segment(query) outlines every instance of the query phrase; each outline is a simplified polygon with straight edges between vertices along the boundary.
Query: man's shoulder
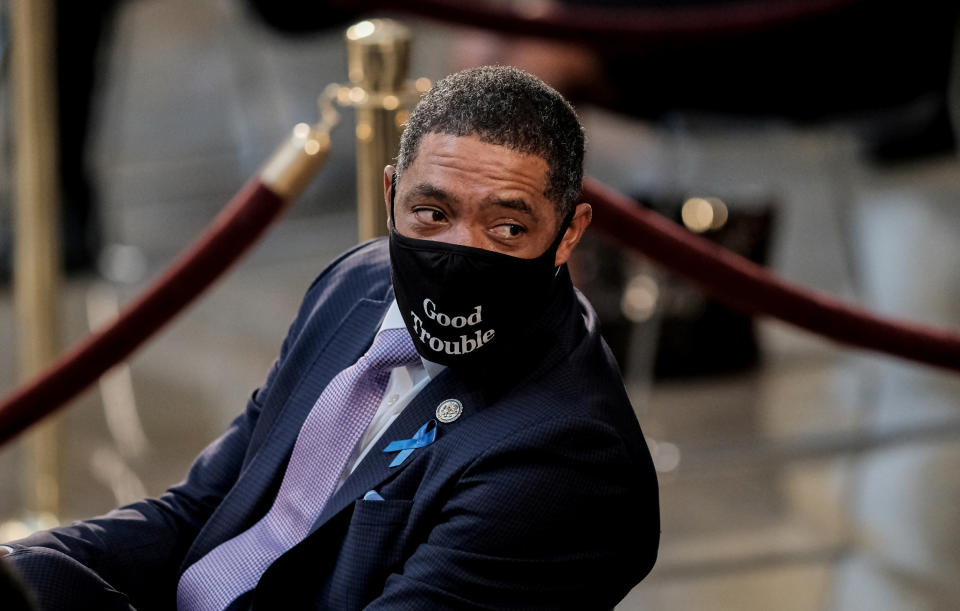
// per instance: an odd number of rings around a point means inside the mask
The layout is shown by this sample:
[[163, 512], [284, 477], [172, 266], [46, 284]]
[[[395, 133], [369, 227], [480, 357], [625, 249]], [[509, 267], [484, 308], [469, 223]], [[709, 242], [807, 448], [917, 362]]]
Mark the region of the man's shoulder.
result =
[[[597, 316], [587, 300], [577, 291], [575, 323], [568, 331], [575, 340], [567, 351], [558, 358], [549, 359], [551, 366], [515, 388], [504, 400], [512, 407], [508, 411], [521, 413], [532, 421], [552, 422], [558, 424], [563, 419], [569, 427], [594, 426], [607, 431], [619, 438], [634, 451], [645, 453], [642, 432], [616, 360], [600, 335]], [[565, 345], [561, 339], [557, 344]]]
[[386, 237], [372, 239], [361, 243], [346, 251], [329, 264], [317, 279], [319, 281], [326, 275], [349, 279], [362, 279], [367, 275], [372, 280], [384, 275], [389, 275], [390, 263], [388, 241]]
[[345, 298], [354, 300], [366, 297], [380, 299], [385, 299], [392, 286], [390, 271], [390, 262], [387, 238], [377, 238], [362, 243], [350, 249], [338, 257], [325, 268], [312, 283], [307, 294], [306, 301], [316, 301], [320, 299], [328, 299], [343, 292]]

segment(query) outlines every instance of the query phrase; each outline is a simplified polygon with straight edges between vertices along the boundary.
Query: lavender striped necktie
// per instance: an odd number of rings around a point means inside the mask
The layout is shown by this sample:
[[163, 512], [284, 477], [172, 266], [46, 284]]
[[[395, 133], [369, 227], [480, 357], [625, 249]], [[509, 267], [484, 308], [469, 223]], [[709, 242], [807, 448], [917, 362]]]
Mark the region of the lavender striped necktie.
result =
[[248, 530], [219, 545], [188, 568], [179, 581], [177, 592], [177, 608], [181, 611], [219, 611], [225, 608], [238, 596], [255, 587], [265, 570], [280, 556], [304, 539], [332, 493], [352, 451], [377, 409], [393, 368], [418, 362], [418, 356], [408, 332], [403, 328], [381, 330], [368, 351], [357, 362], [334, 377], [317, 400], [300, 430], [280, 488], [270, 510]]

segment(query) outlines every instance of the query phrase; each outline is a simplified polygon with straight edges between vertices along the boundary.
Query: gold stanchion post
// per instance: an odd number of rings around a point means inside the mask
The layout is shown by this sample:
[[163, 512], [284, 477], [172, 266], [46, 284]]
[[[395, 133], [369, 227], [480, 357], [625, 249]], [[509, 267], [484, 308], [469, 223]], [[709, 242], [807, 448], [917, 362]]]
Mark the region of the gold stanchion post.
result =
[[382, 174], [384, 166], [394, 162], [403, 128], [409, 114], [409, 109], [423, 91], [431, 87], [428, 79], [418, 79], [415, 84], [408, 81], [411, 35], [409, 29], [398, 22], [387, 19], [371, 19], [352, 25], [346, 32], [350, 87], [340, 87], [335, 96], [341, 105], [355, 107], [356, 115], [358, 213], [358, 233], [361, 241], [386, 234], [387, 229], [382, 186]]
[[[58, 350], [58, 265], [59, 257], [57, 204], [58, 200], [56, 110], [54, 73], [53, 10], [51, 0], [13, 0], [10, 6], [12, 37], [16, 175], [14, 294], [17, 318], [19, 373], [23, 379], [32, 376], [53, 360]], [[34, 528], [47, 526], [59, 513], [58, 438], [56, 422], [49, 420], [36, 428], [27, 439], [26, 451], [28, 465], [24, 471], [27, 526]]]

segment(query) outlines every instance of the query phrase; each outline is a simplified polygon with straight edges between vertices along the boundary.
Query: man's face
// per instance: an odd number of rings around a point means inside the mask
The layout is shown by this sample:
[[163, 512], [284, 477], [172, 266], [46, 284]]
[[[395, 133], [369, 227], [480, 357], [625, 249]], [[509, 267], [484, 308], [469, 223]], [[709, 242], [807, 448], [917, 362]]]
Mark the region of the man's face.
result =
[[[432, 133], [422, 137], [415, 158], [398, 182], [394, 211], [397, 231], [406, 237], [439, 241], [485, 249], [523, 258], [534, 258], [544, 253], [556, 237], [562, 219], [554, 204], [544, 195], [547, 185], [548, 166], [543, 158], [485, 142], [474, 136], [461, 137]], [[581, 203], [557, 251], [556, 265], [565, 263], [590, 219], [590, 206]], [[390, 215], [390, 191], [393, 172], [392, 165], [385, 169], [385, 201]]]

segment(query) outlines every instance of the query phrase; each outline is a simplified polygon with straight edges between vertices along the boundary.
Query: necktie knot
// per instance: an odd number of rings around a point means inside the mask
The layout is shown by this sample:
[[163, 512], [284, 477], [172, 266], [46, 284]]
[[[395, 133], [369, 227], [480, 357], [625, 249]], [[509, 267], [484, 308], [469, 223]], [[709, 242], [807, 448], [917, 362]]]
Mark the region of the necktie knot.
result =
[[408, 332], [405, 328], [383, 329], [379, 332], [370, 348], [363, 357], [367, 368], [383, 371], [387, 371], [397, 367], [414, 364], [419, 361], [419, 355]]

